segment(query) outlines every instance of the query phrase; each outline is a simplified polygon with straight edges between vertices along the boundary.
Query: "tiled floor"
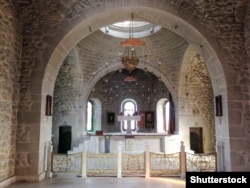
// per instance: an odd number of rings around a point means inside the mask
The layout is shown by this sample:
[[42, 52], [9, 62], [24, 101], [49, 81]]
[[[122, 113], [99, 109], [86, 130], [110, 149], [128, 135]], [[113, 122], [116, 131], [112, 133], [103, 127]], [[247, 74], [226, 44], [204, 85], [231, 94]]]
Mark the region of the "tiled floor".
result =
[[21, 182], [15, 183], [7, 187], [10, 188], [45, 188], [43, 187], [50, 188], [140, 188], [185, 188], [185, 179], [174, 178], [170, 177], [166, 178], [167, 177], [153, 177], [146, 179], [143, 177], [125, 177], [121, 178], [111, 177], [91, 177], [85, 178], [77, 177], [74, 175], [60, 175], [56, 176], [52, 178], [46, 179], [40, 182]]

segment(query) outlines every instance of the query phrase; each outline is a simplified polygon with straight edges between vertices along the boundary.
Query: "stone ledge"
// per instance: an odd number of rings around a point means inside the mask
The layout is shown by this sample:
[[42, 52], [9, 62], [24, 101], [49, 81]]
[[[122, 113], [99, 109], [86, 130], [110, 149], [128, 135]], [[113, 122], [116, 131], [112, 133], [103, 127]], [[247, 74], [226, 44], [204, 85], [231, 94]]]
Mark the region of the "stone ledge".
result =
[[29, 177], [29, 175], [25, 176], [16, 176], [16, 182], [21, 181], [33, 182], [36, 181], [34, 182], [38, 181], [37, 182], [42, 180], [45, 179], [45, 174], [46, 176], [45, 172], [39, 175], [35, 176], [30, 175]]
[[0, 187], [6, 187], [14, 183], [15, 181], [16, 183], [16, 177], [14, 176], [11, 177], [1, 182], [0, 183]]

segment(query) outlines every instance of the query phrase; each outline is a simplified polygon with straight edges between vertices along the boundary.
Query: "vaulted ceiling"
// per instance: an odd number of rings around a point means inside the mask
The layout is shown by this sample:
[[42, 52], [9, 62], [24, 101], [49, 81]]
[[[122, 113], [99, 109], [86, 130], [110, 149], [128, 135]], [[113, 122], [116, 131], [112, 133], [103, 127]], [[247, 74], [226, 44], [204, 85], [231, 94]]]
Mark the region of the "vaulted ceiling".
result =
[[[38, 51], [45, 49], [45, 45], [38, 42], [33, 44], [31, 37], [32, 36], [39, 40], [56, 41], [57, 36], [52, 33], [63, 33], [67, 32], [68, 27], [58, 32], [58, 28], [63, 29], [60, 25], [69, 22], [73, 25], [82, 17], [87, 17], [87, 13], [89, 8], [97, 7], [104, 4], [114, 4], [119, 2], [113, 1], [86, 1], [82, 0], [68, 1], [49, 0], [42, 2], [31, 0], [17, 0], [15, 2], [23, 28], [24, 38], [24, 47], [28, 50], [24, 53], [27, 55], [33, 52], [32, 45]], [[234, 1], [236, 0], [225, 0], [221, 1], [213, 0], [194, 0], [190, 1], [184, 0], [168, 0], [165, 2], [177, 9], [187, 13], [192, 17], [196, 17], [197, 21], [209, 28], [219, 37], [218, 41], [227, 49], [230, 41], [222, 35], [231, 37], [233, 31], [239, 30], [239, 36], [240, 34], [239, 26], [245, 21], [245, 11], [247, 4], [247, 0]], [[80, 61], [83, 67], [87, 67], [83, 71], [84, 74], [91, 74], [101, 68], [107, 63], [109, 64], [119, 59], [118, 54], [122, 50], [119, 46], [122, 39], [109, 36], [98, 30], [92, 31], [95, 24], [93, 21], [89, 27], [91, 34], [84, 38], [76, 46], [80, 56]], [[138, 56], [142, 59], [160, 69], [167, 71], [162, 67], [157, 66], [159, 62], [164, 62], [165, 68], [172, 64], [176, 66], [180, 65], [189, 41], [184, 37], [174, 33], [163, 27], [160, 31], [142, 39], [147, 43], [144, 49], [138, 49]], [[126, 14], [121, 14], [119, 19], [130, 20], [130, 13], [134, 10], [130, 9]], [[135, 13], [135, 20], [144, 21], [139, 13]], [[142, 56], [146, 47], [147, 57]], [[109, 20], [103, 20], [104, 23], [111, 24]], [[176, 24], [174, 27], [177, 29], [180, 25]], [[119, 3], [126, 3], [120, 0]], [[88, 67], [92, 67], [91, 71]], [[143, 5], [145, 2], [141, 2]], [[157, 18], [160, 20], [163, 18]]]

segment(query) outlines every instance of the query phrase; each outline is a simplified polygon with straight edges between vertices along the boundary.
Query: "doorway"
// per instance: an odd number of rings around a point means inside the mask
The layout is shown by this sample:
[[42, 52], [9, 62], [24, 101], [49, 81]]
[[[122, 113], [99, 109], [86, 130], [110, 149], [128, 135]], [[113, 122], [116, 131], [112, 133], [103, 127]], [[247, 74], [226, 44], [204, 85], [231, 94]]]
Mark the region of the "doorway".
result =
[[194, 151], [196, 153], [203, 153], [203, 128], [201, 127], [190, 127], [190, 149]]
[[59, 144], [58, 153], [67, 153], [70, 149], [71, 151], [71, 147], [72, 135], [71, 126], [66, 125], [64, 126], [60, 126], [59, 129]]

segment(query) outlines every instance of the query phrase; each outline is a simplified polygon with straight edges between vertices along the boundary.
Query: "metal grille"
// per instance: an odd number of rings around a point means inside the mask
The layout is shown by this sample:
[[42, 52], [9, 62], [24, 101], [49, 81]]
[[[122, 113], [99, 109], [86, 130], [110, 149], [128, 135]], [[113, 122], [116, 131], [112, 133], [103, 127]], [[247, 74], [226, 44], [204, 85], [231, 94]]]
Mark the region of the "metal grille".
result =
[[88, 152], [87, 163], [87, 175], [94, 176], [116, 176], [117, 174], [117, 154], [111, 153], [97, 154]]
[[179, 175], [181, 174], [180, 167], [180, 153], [166, 154], [159, 153], [155, 153], [151, 152], [150, 155], [151, 168], [150, 172], [151, 176], [160, 176]]
[[208, 154], [196, 154], [186, 153], [186, 170], [190, 172], [200, 171], [209, 172], [209, 171], [212, 172], [216, 171], [217, 167], [216, 166], [216, 153]]
[[145, 152], [144, 152], [140, 154], [135, 154], [123, 153], [122, 156], [122, 175], [125, 176], [144, 176], [145, 174]]
[[78, 172], [78, 174], [81, 170], [81, 166], [82, 160], [81, 162], [82, 157], [82, 153], [80, 152], [81, 153], [71, 154], [53, 154], [53, 160], [52, 171], [55, 172]]

